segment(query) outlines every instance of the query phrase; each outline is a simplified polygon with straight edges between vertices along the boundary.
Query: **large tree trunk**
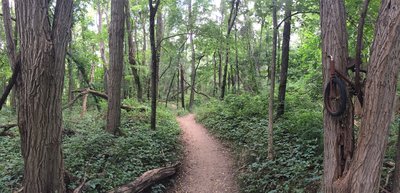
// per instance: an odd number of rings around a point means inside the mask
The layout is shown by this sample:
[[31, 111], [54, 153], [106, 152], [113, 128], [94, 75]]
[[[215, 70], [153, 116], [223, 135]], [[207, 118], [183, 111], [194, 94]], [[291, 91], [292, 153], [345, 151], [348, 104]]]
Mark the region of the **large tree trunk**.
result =
[[126, 21], [128, 37], [129, 61], [132, 73], [134, 80], [135, 85], [136, 83], [137, 93], [137, 100], [140, 102], [142, 102], [142, 96], [143, 94], [142, 87], [140, 79], [137, 68], [137, 64], [135, 56], [136, 54], [136, 45], [135, 47], [136, 42], [133, 41], [132, 33], [131, 16], [129, 2], [129, 0], [126, 0]]
[[271, 75], [270, 80], [270, 86], [269, 107], [269, 112], [268, 133], [268, 159], [274, 159], [273, 135], [273, 102], [274, 96], [275, 76], [275, 72], [277, 49], [277, 38], [278, 34], [277, 23], [277, 4], [276, 0], [273, 0], [273, 30], [272, 55], [272, 59], [270, 71]]
[[[324, 109], [324, 176], [323, 181], [325, 193], [340, 191], [334, 184], [334, 182], [345, 174], [349, 168], [349, 165], [352, 157], [353, 151], [353, 109], [350, 102], [343, 116], [339, 118], [333, 117]], [[329, 60], [328, 55], [333, 55], [335, 63], [335, 68], [343, 73], [346, 73], [348, 51], [347, 44], [347, 38], [345, 9], [343, 0], [335, 1], [321, 0], [321, 7], [322, 53], [323, 53], [322, 60], [324, 71], [324, 86], [329, 82]]]
[[57, 192], [61, 193], [65, 192], [64, 180], [63, 179], [64, 173], [63, 158], [61, 146], [62, 140], [62, 100], [64, 78], [66, 49], [71, 32], [73, 0], [56, 0], [54, 15], [50, 19], [49, 10], [52, 5], [48, 4], [48, 1], [36, 1], [16, 0], [16, 15], [18, 30], [20, 33], [21, 65], [21, 73], [17, 85], [19, 102], [18, 107], [18, 123], [21, 139], [22, 156], [24, 161], [24, 170], [23, 191], [27, 193], [50, 193]]
[[[398, 71], [400, 60], [400, 20], [398, 19], [400, 15], [400, 1], [383, 0], [381, 6], [378, 20], [376, 26], [375, 38], [373, 43], [365, 90], [365, 96], [362, 123], [354, 156], [352, 156], [351, 126], [353, 116], [346, 113], [345, 115], [349, 117], [333, 118], [325, 110], [324, 117], [324, 125], [325, 129], [324, 140], [324, 192], [374, 193], [379, 191], [380, 174], [387, 142], [389, 127], [393, 109]], [[336, 64], [343, 64], [336, 68], [344, 71], [346, 65], [347, 49], [342, 49], [347, 43], [347, 38], [345, 34], [344, 3], [340, 1], [333, 3], [331, 1], [321, 0], [321, 22], [323, 46], [323, 52], [324, 76], [326, 83], [329, 75], [327, 54], [331, 54], [335, 57]], [[337, 22], [341, 25], [334, 26]]]
[[189, 11], [188, 24], [189, 38], [191, 49], [191, 88], [189, 104], [189, 111], [192, 111], [193, 106], [194, 102], [195, 88], [195, 76], [196, 71], [195, 60], [195, 52], [193, 38], [193, 34], [194, 20], [192, 12], [192, 1], [190, 0], [188, 2], [188, 13]]
[[108, 71], [108, 101], [107, 122], [107, 126], [106, 130], [110, 133], [114, 134], [118, 134], [119, 130], [120, 122], [121, 109], [119, 108], [121, 105], [121, 86], [123, 71], [123, 54], [124, 28], [125, 14], [124, 10], [124, 6], [125, 2], [120, 0], [111, 0], [111, 18], [109, 34], [109, 39], [110, 67]]
[[286, 1], [285, 10], [285, 17], [286, 19], [284, 23], [283, 37], [282, 48], [282, 57], [280, 73], [279, 96], [278, 94], [279, 104], [277, 110], [277, 115], [278, 117], [284, 114], [285, 101], [286, 89], [287, 79], [287, 75], [289, 60], [290, 41], [291, 29], [291, 10], [292, 0], [288, 0]]

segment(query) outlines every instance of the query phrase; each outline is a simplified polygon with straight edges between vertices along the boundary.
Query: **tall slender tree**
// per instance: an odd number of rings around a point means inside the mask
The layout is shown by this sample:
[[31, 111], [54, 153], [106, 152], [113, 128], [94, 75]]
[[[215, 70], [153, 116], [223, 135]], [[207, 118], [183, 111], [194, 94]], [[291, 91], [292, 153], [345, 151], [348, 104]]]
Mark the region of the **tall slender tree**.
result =
[[284, 114], [285, 103], [286, 89], [287, 79], [287, 75], [289, 63], [290, 38], [291, 32], [291, 24], [292, 0], [286, 0], [285, 7], [285, 19], [283, 33], [282, 49], [282, 53], [281, 57], [282, 57], [281, 63], [280, 74], [279, 93], [278, 98], [279, 102], [277, 110], [277, 115], [278, 117]]
[[238, 12], [240, 1], [241, 0], [232, 0], [231, 3], [231, 8], [228, 20], [227, 33], [225, 39], [225, 63], [223, 71], [222, 83], [221, 88], [221, 94], [220, 99], [224, 99], [226, 90], [227, 80], [228, 69], [229, 59], [229, 42], [230, 34], [236, 19]]
[[136, 58], [136, 48], [135, 44], [138, 42], [134, 42], [134, 40], [132, 36], [133, 31], [132, 29], [130, 8], [129, 4], [129, 0], [126, 0], [126, 8], [125, 6], [126, 12], [126, 22], [128, 38], [129, 59], [130, 66], [134, 80], [137, 90], [137, 100], [141, 102], [143, 93], [140, 78], [138, 72]]
[[24, 161], [24, 169], [23, 192], [30, 193], [65, 192], [64, 177], [64, 168], [62, 151], [61, 147], [62, 139], [62, 100], [65, 66], [65, 58], [67, 46], [71, 32], [73, 0], [56, 0], [55, 5], [54, 15], [49, 15], [52, 4], [48, 1], [37, 1], [15, 0], [16, 10], [16, 18], [19, 32], [20, 46], [21, 73], [18, 79], [17, 88], [19, 101], [18, 108], [18, 123], [21, 139], [22, 156]]
[[155, 20], [157, 12], [160, 2], [160, 0], [156, 0], [155, 4], [153, 6], [153, 0], [149, 0], [150, 18], [150, 24], [149, 31], [150, 35], [151, 53], [151, 60], [152, 58], [151, 67], [151, 129], [154, 130], [156, 129], [156, 114], [157, 106], [158, 76], [158, 68], [159, 70], [158, 61], [158, 53], [156, 44], [155, 29]]
[[278, 34], [277, 23], [277, 1], [273, 0], [272, 10], [273, 18], [273, 32], [272, 53], [272, 58], [270, 70], [270, 80], [269, 111], [268, 134], [268, 158], [272, 160], [274, 157], [273, 136], [273, 109], [275, 80], [275, 72], [277, 53], [277, 38]]
[[193, 106], [194, 102], [195, 88], [196, 67], [195, 64], [195, 52], [193, 36], [194, 19], [192, 7], [192, 1], [190, 0], [188, 2], [188, 15], [189, 13], [188, 20], [188, 28], [189, 38], [191, 49], [191, 89], [189, 103], [189, 111], [192, 111]]
[[120, 122], [121, 108], [120, 110], [121, 102], [121, 85], [123, 73], [123, 50], [124, 34], [125, 13], [124, 9], [125, 5], [125, 1], [119, 0], [111, 0], [111, 20], [109, 32], [109, 51], [110, 55], [109, 62], [110, 65], [108, 79], [108, 100], [107, 123], [107, 131], [113, 134], [118, 134], [119, 130]]

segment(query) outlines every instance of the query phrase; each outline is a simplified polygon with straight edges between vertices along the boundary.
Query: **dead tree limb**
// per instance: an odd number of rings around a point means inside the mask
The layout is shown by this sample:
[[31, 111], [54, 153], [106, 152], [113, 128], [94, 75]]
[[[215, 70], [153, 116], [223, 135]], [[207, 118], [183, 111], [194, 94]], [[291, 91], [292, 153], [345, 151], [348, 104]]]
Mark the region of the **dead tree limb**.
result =
[[152, 185], [153, 185], [158, 182], [175, 174], [177, 171], [180, 165], [180, 163], [178, 163], [172, 166], [159, 168], [148, 171], [144, 173], [134, 181], [125, 185], [122, 186], [112, 191], [107, 192], [109, 193], [137, 193], [141, 192]]

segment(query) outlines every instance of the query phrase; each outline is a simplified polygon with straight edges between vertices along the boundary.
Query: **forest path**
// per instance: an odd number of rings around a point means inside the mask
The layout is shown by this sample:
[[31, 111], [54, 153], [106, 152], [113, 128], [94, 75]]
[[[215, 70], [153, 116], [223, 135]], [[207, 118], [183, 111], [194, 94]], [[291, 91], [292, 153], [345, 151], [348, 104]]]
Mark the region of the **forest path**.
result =
[[233, 160], [228, 150], [217, 140], [210, 135], [206, 128], [196, 122], [194, 113], [185, 116], [176, 118], [182, 130], [183, 141], [185, 148], [185, 156], [180, 174], [178, 175], [176, 183], [173, 186], [167, 193], [238, 193], [239, 189], [236, 181]]

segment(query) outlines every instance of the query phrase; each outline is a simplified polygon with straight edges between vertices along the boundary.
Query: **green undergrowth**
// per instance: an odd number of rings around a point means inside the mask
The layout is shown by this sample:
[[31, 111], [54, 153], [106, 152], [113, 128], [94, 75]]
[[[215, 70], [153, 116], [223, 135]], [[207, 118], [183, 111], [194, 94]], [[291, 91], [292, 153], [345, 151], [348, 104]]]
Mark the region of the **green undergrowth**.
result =
[[259, 96], [242, 95], [238, 96], [232, 95], [227, 96], [223, 102], [215, 100], [203, 105], [198, 111], [197, 120], [205, 125], [214, 134], [223, 140], [228, 142], [234, 150], [238, 160], [239, 176], [242, 192], [248, 193], [273, 192], [315, 192], [319, 191], [322, 172], [322, 116], [318, 102], [313, 102], [311, 98], [296, 91], [287, 96], [287, 110], [284, 116], [276, 120], [274, 124], [274, 147], [276, 155], [274, 160], [267, 159], [268, 122], [267, 105], [268, 104], [267, 97], [258, 95]]
[[[123, 110], [121, 124], [122, 136], [116, 137], [104, 131], [105, 119], [105, 112], [98, 112], [94, 109], [89, 111], [84, 117], [80, 117], [80, 109], [68, 110], [64, 110], [64, 129], [63, 148], [65, 168], [70, 179], [66, 181], [70, 189], [76, 188], [82, 180], [86, 180], [86, 187], [84, 192], [106, 192], [114, 188], [132, 181], [144, 172], [156, 168], [171, 165], [179, 160], [181, 149], [179, 139], [180, 130], [175, 119], [175, 115], [165, 108], [159, 107], [157, 114], [158, 118], [157, 131], [150, 130], [149, 115], [150, 117], [150, 108], [145, 105], [139, 105], [139, 108], [129, 112]], [[15, 128], [15, 137], [0, 137], [0, 192], [8, 192], [20, 186], [23, 170], [23, 164], [20, 153], [20, 141]], [[160, 184], [152, 187], [152, 192], [162, 192], [165, 187]]]

